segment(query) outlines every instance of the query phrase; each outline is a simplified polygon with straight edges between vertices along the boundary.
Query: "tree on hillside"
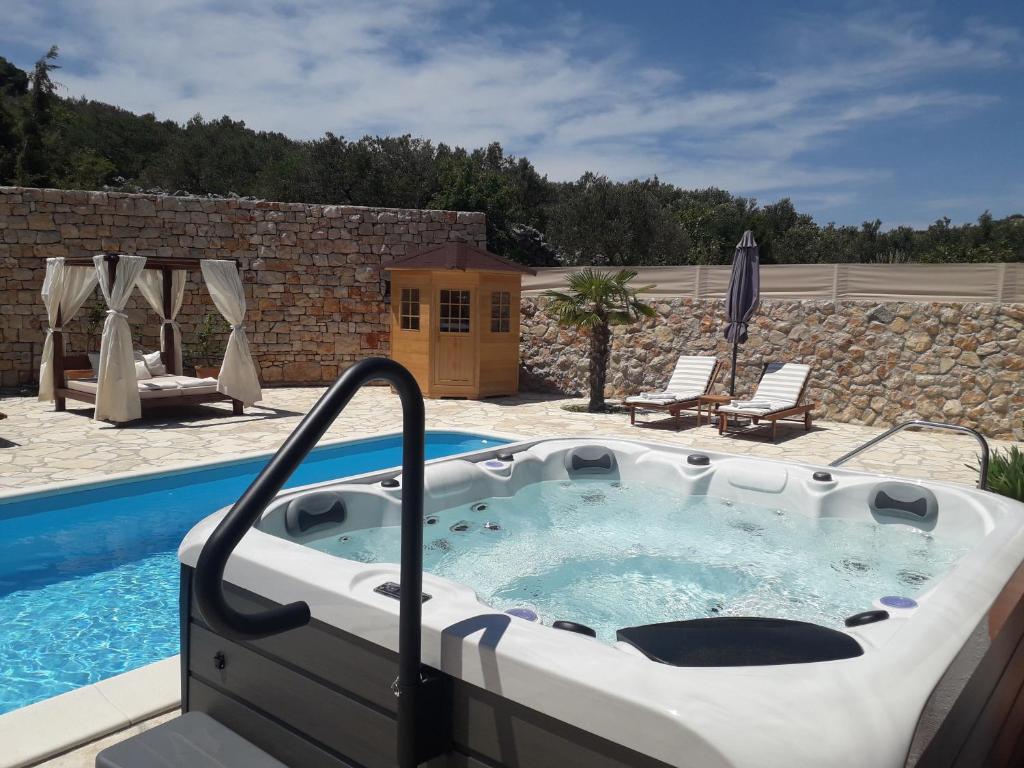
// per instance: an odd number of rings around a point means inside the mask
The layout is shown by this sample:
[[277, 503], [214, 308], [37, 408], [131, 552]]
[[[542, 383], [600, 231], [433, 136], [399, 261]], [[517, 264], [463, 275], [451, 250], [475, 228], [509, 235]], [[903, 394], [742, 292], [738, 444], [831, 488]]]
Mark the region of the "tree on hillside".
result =
[[[771, 258], [774, 263], [816, 263], [825, 259], [820, 247], [821, 230], [809, 215], [801, 214], [791, 227], [779, 233], [775, 233], [772, 242]], [[755, 231], [755, 241], [759, 235]]]
[[424, 208], [436, 190], [437, 180], [436, 150], [432, 142], [407, 135], [396, 137], [365, 136], [357, 141], [350, 141], [328, 132], [324, 138], [308, 143], [308, 157], [310, 163], [308, 201], [340, 204]]
[[18, 129], [18, 113], [20, 109], [20, 101], [28, 91], [28, 74], [4, 58], [0, 56], [0, 184], [12, 183], [14, 179], [16, 159], [20, 146], [20, 135]]
[[[144, 169], [153, 163], [165, 150], [172, 137], [182, 130], [173, 121], [158, 121], [152, 113], [136, 115], [124, 109], [85, 99], [65, 99], [56, 128], [58, 137], [54, 150], [54, 167], [59, 168], [58, 181], [63, 187], [96, 188], [115, 183], [118, 178], [138, 182]], [[87, 183], [90, 177], [96, 180], [92, 186]]]
[[208, 121], [196, 114], [183, 129], [170, 139], [165, 148], [141, 174], [145, 184], [172, 191], [183, 190], [196, 194], [233, 194], [262, 196], [262, 185], [266, 183], [265, 170], [278, 162], [293, 149], [294, 142], [280, 133], [251, 131], [242, 121], [236, 121], [226, 116]]
[[50, 157], [45, 145], [48, 131], [52, 124], [56, 98], [56, 85], [50, 77], [51, 72], [60, 68], [55, 62], [59, 54], [58, 48], [55, 44], [37, 61], [29, 78], [30, 86], [28, 105], [24, 112], [21, 125], [21, 148], [16, 160], [15, 175], [18, 184], [24, 186], [46, 187], [52, 185]]
[[782, 248], [788, 244], [793, 245], [792, 241], [786, 241], [786, 235], [795, 230], [806, 230], [813, 225], [813, 219], [808, 215], [799, 213], [789, 198], [783, 198], [777, 202], [755, 208], [749, 215], [747, 229], [752, 230], [759, 247], [761, 263], [769, 264], [779, 262]]
[[640, 299], [638, 294], [644, 290], [635, 288], [629, 283], [638, 275], [636, 271], [625, 269], [614, 272], [586, 268], [568, 275], [568, 292], [549, 290], [543, 295], [551, 301], [548, 308], [562, 325], [577, 327], [590, 333], [589, 380], [589, 412], [605, 411], [604, 392], [610, 348], [611, 326], [624, 324], [655, 315], [655, 310]]
[[500, 144], [496, 142], [485, 148], [469, 152], [459, 148], [452, 149], [443, 144], [438, 147], [438, 188], [430, 203], [430, 207], [483, 212], [487, 215], [487, 246], [494, 252], [525, 262], [525, 253], [519, 249], [519, 239], [513, 230], [515, 225], [520, 224], [543, 230], [548, 186], [547, 180], [539, 175], [528, 160], [506, 156]]
[[29, 82], [27, 73], [0, 55], [0, 95], [13, 96], [22, 96], [27, 93]]
[[607, 177], [587, 172], [578, 181], [559, 185], [557, 200], [549, 211], [548, 239], [558, 251], [560, 260], [566, 265], [601, 264], [616, 266], [684, 264], [687, 260], [689, 242], [685, 231], [667, 203], [675, 188], [661, 183], [658, 179], [622, 183], [610, 181]]
[[733, 195], [718, 188], [683, 191], [676, 207], [677, 215], [689, 239], [690, 246], [687, 264], [730, 264], [735, 247], [745, 229], [752, 228], [751, 217], [757, 207], [755, 200]]
[[510, 236], [512, 240], [511, 251], [508, 255], [525, 264], [535, 267], [556, 267], [561, 266], [556, 250], [546, 239], [544, 233], [534, 227], [524, 224], [514, 223], [510, 229]]

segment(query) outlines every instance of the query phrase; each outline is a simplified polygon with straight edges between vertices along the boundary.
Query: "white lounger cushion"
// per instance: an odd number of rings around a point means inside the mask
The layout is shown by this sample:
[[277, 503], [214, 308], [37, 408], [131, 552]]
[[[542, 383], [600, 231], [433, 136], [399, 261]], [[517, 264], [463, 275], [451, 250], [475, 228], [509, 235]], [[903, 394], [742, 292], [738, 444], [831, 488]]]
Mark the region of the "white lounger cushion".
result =
[[669, 381], [664, 390], [660, 392], [646, 392], [639, 395], [626, 398], [626, 404], [668, 404], [678, 401], [692, 400], [706, 393], [710, 385], [710, 380], [716, 364], [716, 358], [707, 356], [679, 356]]
[[734, 400], [727, 404], [719, 407], [720, 412], [761, 415], [791, 408], [797, 404], [810, 371], [810, 365], [795, 363], [772, 363], [767, 368], [751, 400]]
[[731, 403], [719, 406], [719, 411], [724, 412], [760, 415], [788, 409], [795, 406], [797, 404], [793, 402], [772, 401], [767, 403], [758, 403], [750, 405], [744, 404], [744, 401], [732, 401]]
[[[173, 397], [185, 394], [207, 394], [217, 391], [217, 379], [209, 378], [201, 379], [192, 377], [167, 375], [155, 377], [137, 382], [140, 398], [147, 399], [166, 397]], [[97, 387], [95, 378], [68, 381], [68, 389], [95, 394]]]
[[691, 391], [693, 392], [670, 393], [666, 392], [660, 393], [653, 392], [643, 393], [640, 395], [627, 397], [624, 402], [634, 404], [668, 404], [679, 401], [693, 400], [704, 394], [704, 391]]

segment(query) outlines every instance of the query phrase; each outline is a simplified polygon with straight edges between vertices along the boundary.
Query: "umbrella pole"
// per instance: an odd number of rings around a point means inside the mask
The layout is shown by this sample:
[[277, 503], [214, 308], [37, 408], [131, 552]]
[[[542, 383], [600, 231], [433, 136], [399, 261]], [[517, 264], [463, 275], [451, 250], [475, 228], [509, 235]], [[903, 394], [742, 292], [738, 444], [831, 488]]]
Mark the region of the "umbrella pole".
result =
[[730, 389], [729, 391], [730, 395], [735, 395], [735, 384], [736, 376], [737, 356], [738, 342], [734, 339], [732, 350], [732, 360], [730, 376]]

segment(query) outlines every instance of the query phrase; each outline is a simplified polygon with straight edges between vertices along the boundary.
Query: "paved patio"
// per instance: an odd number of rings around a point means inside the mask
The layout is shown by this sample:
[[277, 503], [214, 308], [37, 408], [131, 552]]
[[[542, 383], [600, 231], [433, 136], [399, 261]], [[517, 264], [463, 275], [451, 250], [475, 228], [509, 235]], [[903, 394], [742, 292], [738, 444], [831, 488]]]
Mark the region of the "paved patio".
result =
[[[90, 412], [69, 400], [67, 412], [60, 413], [28, 396], [0, 398], [0, 410], [10, 417], [0, 423], [0, 489], [5, 490], [87, 479], [135, 470], [164, 469], [201, 460], [276, 449], [323, 391], [322, 387], [264, 389], [265, 400], [239, 417], [230, 416], [230, 405], [211, 405], [169, 410], [120, 427], [91, 421]], [[780, 425], [778, 444], [747, 437], [720, 437], [708, 424], [697, 428], [694, 416], [684, 416], [681, 431], [665, 420], [648, 427], [630, 427], [627, 415], [575, 413], [564, 410], [563, 405], [584, 401], [528, 393], [513, 397], [479, 401], [441, 400], [427, 401], [428, 428], [507, 433], [528, 437], [561, 435], [610, 436], [659, 441], [703, 449], [825, 464], [881, 432], [880, 428], [818, 421], [809, 434], [797, 425]], [[859, 457], [848, 466], [916, 478], [975, 484], [976, 445], [970, 438], [938, 432], [904, 433]], [[399, 399], [386, 387], [364, 388], [328, 432], [327, 439], [362, 437], [401, 429]], [[993, 448], [1011, 444], [992, 440]]]

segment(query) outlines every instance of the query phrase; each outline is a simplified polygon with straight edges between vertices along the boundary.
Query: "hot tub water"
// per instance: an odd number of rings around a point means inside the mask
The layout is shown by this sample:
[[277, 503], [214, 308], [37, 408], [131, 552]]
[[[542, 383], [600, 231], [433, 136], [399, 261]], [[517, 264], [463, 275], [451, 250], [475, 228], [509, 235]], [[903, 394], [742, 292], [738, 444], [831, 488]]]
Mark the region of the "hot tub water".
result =
[[[970, 548], [964, 541], [949, 541], [906, 525], [807, 517], [794, 511], [758, 507], [714, 497], [681, 495], [663, 487], [589, 479], [530, 483], [512, 497], [494, 497], [431, 514], [424, 526], [424, 567], [433, 573], [474, 588], [482, 601], [498, 610], [529, 606], [547, 623], [563, 618], [592, 626], [603, 640], [613, 641], [618, 627], [715, 616], [762, 616], [795, 619], [836, 627], [848, 616], [868, 608], [881, 595], [917, 596]], [[316, 549], [363, 563], [398, 562], [399, 527], [391, 526], [335, 533], [307, 544]]]

